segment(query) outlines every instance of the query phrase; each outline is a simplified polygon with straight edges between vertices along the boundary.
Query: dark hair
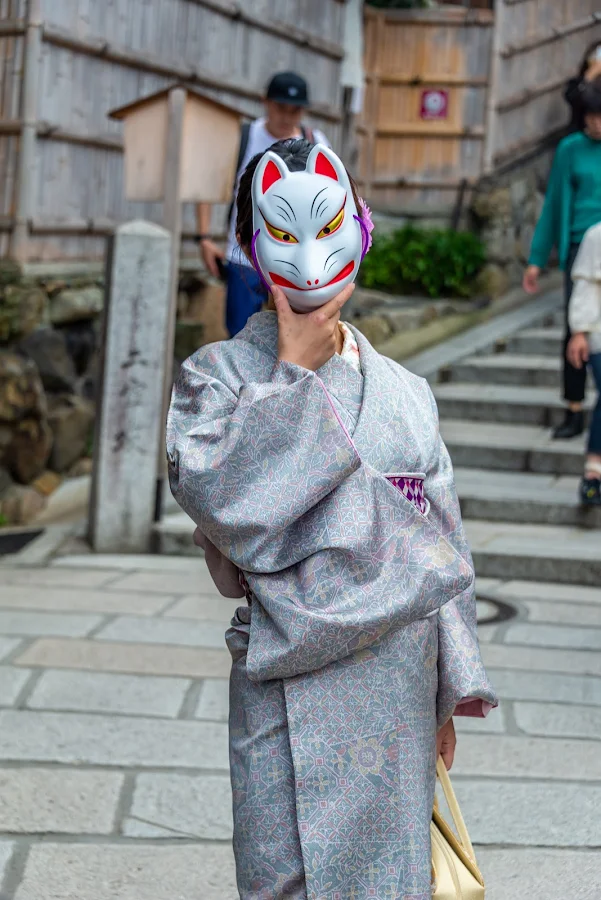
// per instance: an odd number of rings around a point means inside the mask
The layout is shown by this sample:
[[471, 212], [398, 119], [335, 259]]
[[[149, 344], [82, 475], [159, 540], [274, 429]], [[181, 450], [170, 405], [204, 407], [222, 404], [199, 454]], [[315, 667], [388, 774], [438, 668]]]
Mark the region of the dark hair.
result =
[[[239, 245], [245, 253], [249, 253], [253, 235], [252, 182], [255, 171], [260, 160], [264, 154], [260, 153], [251, 159], [241, 177], [237, 197], [237, 210], [236, 233]], [[314, 144], [304, 139], [287, 139], [274, 144], [269, 150], [277, 154], [284, 161], [291, 172], [305, 171], [307, 161]], [[357, 188], [353, 178], [349, 175], [352, 192], [358, 211], [359, 207]]]
[[582, 112], [584, 116], [591, 114], [601, 114], [601, 76], [598, 76], [590, 82], [585, 82], [582, 89], [581, 96], [581, 104]]

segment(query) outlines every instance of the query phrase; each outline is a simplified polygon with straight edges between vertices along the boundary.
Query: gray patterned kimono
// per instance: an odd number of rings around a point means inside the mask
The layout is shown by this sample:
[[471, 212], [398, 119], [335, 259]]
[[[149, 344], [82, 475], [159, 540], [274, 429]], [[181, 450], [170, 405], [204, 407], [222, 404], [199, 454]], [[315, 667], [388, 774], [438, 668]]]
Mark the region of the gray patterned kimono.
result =
[[[477, 642], [472, 560], [464, 537], [449, 457], [439, 435], [436, 409], [428, 384], [382, 356], [356, 331], [363, 375], [337, 355], [316, 373], [277, 360], [277, 321], [274, 313], [262, 312], [232, 341], [205, 346], [184, 364], [174, 390], [167, 431], [171, 484], [175, 497], [209, 540], [244, 573], [250, 605], [239, 610], [226, 639], [232, 655], [230, 741], [238, 886], [242, 900], [365, 900], [428, 900], [431, 896], [430, 825], [435, 779], [435, 734], [451, 714], [484, 715], [497, 701], [483, 669]], [[428, 506], [423, 512], [385, 476], [421, 476]]]

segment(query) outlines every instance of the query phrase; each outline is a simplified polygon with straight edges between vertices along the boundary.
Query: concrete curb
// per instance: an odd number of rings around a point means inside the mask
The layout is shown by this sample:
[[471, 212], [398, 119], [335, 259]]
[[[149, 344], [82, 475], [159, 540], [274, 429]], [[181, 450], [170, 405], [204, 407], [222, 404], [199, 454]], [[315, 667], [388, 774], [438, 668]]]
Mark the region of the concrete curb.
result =
[[[484, 349], [488, 342], [479, 336], [479, 326], [486, 326], [490, 323], [502, 320], [504, 324], [499, 324], [499, 337], [524, 327], [549, 312], [553, 312], [562, 300], [559, 290], [563, 278], [562, 273], [554, 272], [542, 279], [542, 295], [534, 299], [519, 287], [514, 289], [484, 309], [456, 315], [446, 316], [412, 331], [399, 334], [377, 346], [379, 352], [403, 364], [412, 371], [425, 377], [435, 373], [437, 369], [477, 350], [476, 340], [484, 340], [479, 349]], [[423, 366], [433, 366], [435, 357], [445, 356], [441, 349], [469, 330], [472, 339], [466, 346], [465, 340], [457, 342], [460, 351], [432, 369], [421, 370]], [[513, 323], [507, 328], [507, 314], [523, 309], [532, 310], [532, 316], [517, 317], [515, 327]], [[496, 337], [488, 341], [492, 345]], [[432, 352], [432, 361], [427, 359]]]

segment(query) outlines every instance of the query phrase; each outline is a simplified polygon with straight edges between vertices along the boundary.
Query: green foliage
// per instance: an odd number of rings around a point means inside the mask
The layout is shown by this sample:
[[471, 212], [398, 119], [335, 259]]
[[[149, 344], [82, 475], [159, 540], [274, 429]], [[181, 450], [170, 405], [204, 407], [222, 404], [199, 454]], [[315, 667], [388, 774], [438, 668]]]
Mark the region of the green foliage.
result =
[[4, 527], [8, 525], [8, 520], [6, 516], [4, 514], [0, 513], [0, 527]]
[[386, 236], [377, 237], [361, 268], [360, 281], [364, 287], [403, 294], [417, 294], [432, 297], [466, 297], [471, 295], [474, 278], [485, 262], [484, 246], [478, 237], [468, 232], [457, 232], [450, 229], [422, 229], [409, 225]]

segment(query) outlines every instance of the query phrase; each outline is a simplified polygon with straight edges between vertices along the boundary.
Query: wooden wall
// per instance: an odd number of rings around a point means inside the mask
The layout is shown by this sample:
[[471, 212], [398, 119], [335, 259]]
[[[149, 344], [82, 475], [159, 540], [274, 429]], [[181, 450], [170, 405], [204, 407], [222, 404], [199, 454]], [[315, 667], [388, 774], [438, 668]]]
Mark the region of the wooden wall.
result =
[[536, 148], [540, 141], [564, 128], [570, 115], [561, 94], [566, 80], [578, 71], [585, 49], [596, 39], [601, 40], [601, 0], [496, 0], [495, 58], [491, 88], [491, 112], [487, 145], [487, 168], [491, 170]]
[[[103, 256], [105, 235], [120, 221], [139, 216], [161, 221], [161, 205], [126, 203], [123, 197], [121, 124], [107, 119], [108, 111], [180, 80], [255, 117], [262, 111], [261, 96], [268, 78], [277, 70], [293, 69], [307, 77], [314, 103], [307, 120], [323, 129], [336, 145], [340, 129], [340, 99], [339, 76], [344, 6], [342, 0], [255, 0], [251, 3], [233, 3], [228, 0], [28, 0], [40, 3], [41, 45], [37, 67], [37, 136], [28, 255], [29, 260], [92, 259]], [[190, 234], [195, 230], [192, 208], [185, 210], [184, 229]], [[13, 5], [26, 0], [0, 0], [0, 8]], [[18, 109], [13, 106], [9, 113], [18, 126]]]
[[[578, 71], [586, 47], [601, 36], [601, 0], [496, 0], [493, 10], [447, 6], [425, 10], [366, 10], [366, 106], [360, 129], [362, 188], [376, 210], [447, 218], [456, 201], [462, 179], [469, 184], [507, 164], [521, 159], [555, 136], [560, 137], [570, 118], [562, 94], [565, 81]], [[445, 121], [424, 121], [420, 119], [421, 96], [425, 88], [438, 88], [449, 91], [449, 115]]]
[[[366, 7], [366, 81], [365, 114], [361, 125], [361, 179], [364, 191], [376, 209], [397, 212], [428, 207], [433, 214], [454, 204], [462, 180], [478, 177], [483, 165], [486, 101], [494, 18], [490, 11], [447, 7], [434, 10], [378, 10]], [[449, 92], [448, 118], [442, 120], [422, 120], [421, 115], [422, 93], [427, 89], [441, 89]]]
[[24, 41], [23, 20], [25, 13], [25, 0], [0, 0], [0, 257], [7, 255], [11, 229], [15, 212], [19, 142], [18, 131], [11, 125], [20, 117]]

